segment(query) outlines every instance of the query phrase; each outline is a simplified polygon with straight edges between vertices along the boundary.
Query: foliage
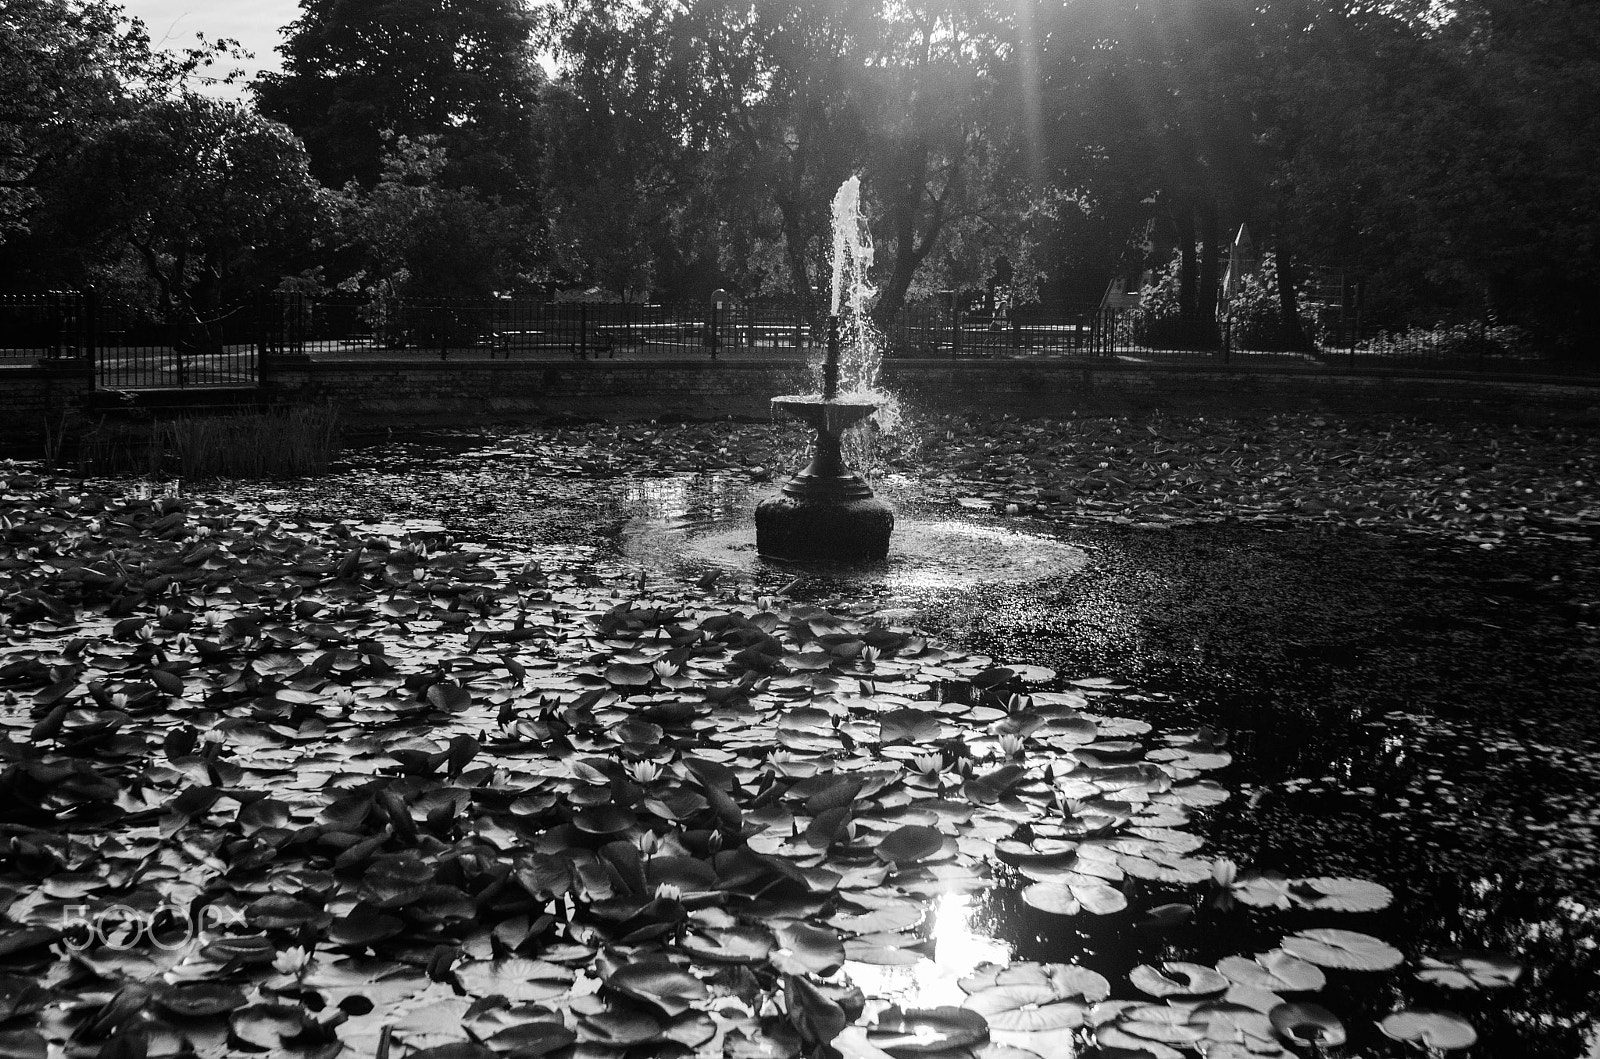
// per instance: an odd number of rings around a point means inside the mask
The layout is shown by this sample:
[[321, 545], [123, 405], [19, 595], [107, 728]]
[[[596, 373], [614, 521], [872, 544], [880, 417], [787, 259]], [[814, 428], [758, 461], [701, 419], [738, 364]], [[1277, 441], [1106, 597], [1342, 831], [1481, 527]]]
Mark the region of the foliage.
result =
[[[1262, 255], [1257, 269], [1239, 277], [1219, 308], [1219, 313], [1230, 325], [1229, 341], [1235, 348], [1258, 350], [1281, 349], [1283, 329], [1279, 293], [1276, 286], [1276, 256], [1270, 251]], [[1181, 299], [1181, 256], [1175, 253], [1165, 268], [1156, 271], [1153, 282], [1140, 289], [1140, 302], [1134, 313], [1134, 338], [1157, 347], [1169, 342], [1192, 342], [1193, 326], [1183, 317]], [[1297, 292], [1302, 322], [1315, 327], [1314, 304], [1304, 289]]]
[[107, 123], [129, 115], [140, 106], [177, 91], [198, 70], [237, 53], [233, 41], [198, 42], [177, 54], [153, 49], [142, 22], [126, 19], [120, 8], [103, 0], [7, 0], [4, 19], [0, 19], [0, 83], [5, 85], [6, 105], [0, 109], [0, 245], [27, 233], [34, 223], [33, 213], [56, 196], [59, 168], [84, 141]]
[[[438, 537], [322, 518], [270, 518], [221, 502], [96, 491], [23, 473], [0, 480], [5, 687], [18, 708], [6, 716], [0, 813], [10, 838], [0, 958], [15, 973], [0, 977], [10, 1046], [34, 1055], [49, 1043], [117, 1038], [159, 1055], [183, 1047], [315, 1055], [390, 1047], [529, 1050], [683, 1044], [734, 1054], [852, 1043], [867, 996], [837, 972], [922, 964], [933, 901], [992, 887], [995, 861], [1081, 897], [1047, 910], [1120, 933], [1119, 911], [1160, 885], [1220, 911], [1226, 865], [1197, 857], [1191, 818], [1230, 796], [1202, 774], [1228, 765], [1215, 732], [1154, 732], [1149, 723], [1097, 709], [1104, 680], [1037, 688], [1053, 671], [1010, 667], [846, 609], [718, 597], [706, 588], [629, 589], [590, 571], [546, 567], [524, 555], [456, 548]], [[1378, 938], [1269, 920], [1282, 945], [1245, 967], [1171, 960], [1134, 968], [1125, 984], [1071, 963], [978, 963], [959, 979], [960, 1005], [876, 1010], [862, 1044], [910, 1055], [937, 1042], [965, 1049], [1003, 1025], [1041, 1048], [1080, 1030], [1105, 1049], [1173, 1039], [1277, 1054], [1279, 1040], [1338, 1019], [1227, 975], [1319, 988], [1304, 962], [1380, 974], [1400, 955]], [[1307, 892], [1375, 897], [1356, 880], [1317, 877]], [[964, 680], [964, 695], [936, 694], [941, 680]]]
[[467, 4], [443, 4], [418, 0], [392, 0], [355, 4], [331, 0], [301, 0], [300, 17], [286, 29], [282, 73], [265, 74], [254, 86], [260, 112], [288, 124], [306, 143], [314, 174], [334, 188], [352, 180], [369, 187], [383, 177], [388, 138], [438, 136], [449, 155], [449, 168], [438, 177], [451, 187], [476, 187], [484, 194], [527, 198], [538, 152], [538, 97], [544, 78], [532, 45], [533, 18], [518, 0], [488, 0]]
[[184, 92], [145, 103], [94, 131], [74, 153], [61, 178], [55, 221], [57, 228], [76, 233], [78, 245], [104, 248], [104, 260], [113, 261], [126, 252], [156, 289], [158, 311], [170, 321], [198, 322], [230, 294], [245, 293], [233, 285], [245, 277], [260, 280], [259, 267], [308, 243], [322, 213], [321, 189], [310, 176], [302, 147], [286, 128], [232, 104]]
[[1504, 324], [1458, 323], [1408, 328], [1403, 331], [1382, 334], [1359, 344], [1363, 351], [1381, 355], [1422, 356], [1443, 361], [1473, 362], [1483, 358], [1531, 358], [1537, 354], [1529, 333], [1518, 326]]
[[[572, 3], [553, 15], [545, 32], [564, 64], [561, 138], [590, 147], [589, 153], [552, 152], [552, 193], [567, 222], [599, 221], [598, 233], [613, 227], [601, 215], [618, 196], [672, 235], [668, 246], [637, 233], [627, 243], [653, 260], [647, 270], [665, 279], [671, 265], [697, 265], [706, 288], [719, 282], [747, 294], [782, 291], [815, 311], [828, 268], [829, 205], [837, 188], [852, 172], [862, 175], [880, 245], [879, 314], [892, 314], [925, 273], [941, 274], [926, 289], [1002, 248], [1017, 255], [1031, 232], [1014, 220], [1033, 209], [1009, 166], [1007, 100], [1001, 88], [1010, 29], [1007, 17], [983, 5], [933, 3], [886, 5], [849, 0], [798, 0], [741, 7], [708, 1], [683, 5]], [[591, 242], [569, 237], [564, 243], [591, 256], [582, 264], [617, 277], [620, 257]]]
[[472, 188], [451, 188], [442, 178], [450, 160], [438, 137], [424, 137], [415, 141], [399, 136], [385, 155], [382, 177], [369, 189], [352, 182], [333, 198], [347, 266], [355, 271], [339, 283], [343, 288], [365, 290], [382, 297], [414, 295], [426, 297], [484, 298], [524, 286], [529, 272], [535, 269], [543, 241], [539, 219], [529, 207], [506, 203]]

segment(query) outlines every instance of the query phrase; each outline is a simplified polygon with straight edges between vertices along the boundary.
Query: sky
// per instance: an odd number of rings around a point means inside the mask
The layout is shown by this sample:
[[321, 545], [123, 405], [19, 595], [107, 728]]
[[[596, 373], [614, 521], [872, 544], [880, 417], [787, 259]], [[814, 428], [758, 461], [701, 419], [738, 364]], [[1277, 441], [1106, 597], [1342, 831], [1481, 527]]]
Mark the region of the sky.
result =
[[[276, 70], [281, 67], [276, 49], [282, 39], [279, 31], [299, 15], [298, 0], [119, 0], [126, 14], [144, 21], [154, 45], [175, 50], [192, 44], [196, 33], [204, 33], [208, 40], [234, 38], [255, 57], [245, 65], [248, 81], [261, 69]], [[200, 90], [230, 98], [239, 98], [243, 92], [242, 86], [200, 86]]]

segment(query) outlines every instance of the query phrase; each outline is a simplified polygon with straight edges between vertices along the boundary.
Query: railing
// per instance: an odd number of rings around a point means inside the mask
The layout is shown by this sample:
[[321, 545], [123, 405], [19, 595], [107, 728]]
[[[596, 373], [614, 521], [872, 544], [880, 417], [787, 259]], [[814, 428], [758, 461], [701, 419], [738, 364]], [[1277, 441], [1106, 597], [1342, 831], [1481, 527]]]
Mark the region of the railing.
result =
[[[300, 355], [323, 359], [362, 359], [393, 356], [453, 359], [609, 359], [637, 356], [776, 358], [813, 349], [818, 340], [807, 317], [794, 306], [750, 304], [657, 304], [357, 297], [274, 292], [187, 323], [169, 323], [90, 292], [0, 295], [0, 363], [92, 364], [100, 388], [127, 389], [256, 385], [263, 356]], [[1552, 362], [1513, 329], [1477, 322], [1402, 331], [1347, 327], [1347, 319], [1307, 320], [1318, 340], [1314, 352], [1272, 349], [1275, 336], [1237, 320], [1149, 320], [1137, 310], [1078, 306], [1051, 311], [1035, 308], [997, 315], [945, 305], [907, 306], [883, 327], [886, 356], [933, 358], [1044, 358], [1098, 364], [1202, 363], [1213, 366], [1279, 365], [1288, 367], [1593, 374], [1595, 367]]]
[[164, 322], [133, 306], [89, 292], [53, 292], [41, 294], [0, 295], [0, 362], [37, 362], [49, 365], [80, 365], [93, 369], [99, 389], [151, 389], [255, 386], [258, 381], [259, 316], [253, 305], [243, 305], [181, 322]]

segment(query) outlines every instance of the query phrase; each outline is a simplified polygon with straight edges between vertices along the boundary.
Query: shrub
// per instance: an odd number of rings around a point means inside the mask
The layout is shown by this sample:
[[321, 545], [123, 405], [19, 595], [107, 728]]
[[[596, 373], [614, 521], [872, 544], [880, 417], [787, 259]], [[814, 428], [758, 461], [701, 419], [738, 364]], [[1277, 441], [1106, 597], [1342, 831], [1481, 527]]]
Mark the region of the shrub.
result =
[[[1180, 254], [1176, 254], [1156, 275], [1153, 283], [1142, 288], [1139, 307], [1132, 315], [1134, 341], [1157, 348], [1213, 348], [1219, 339], [1209, 311], [1199, 321], [1183, 319], [1180, 310]], [[1264, 253], [1257, 269], [1241, 278], [1223, 310], [1231, 322], [1231, 343], [1238, 348], [1275, 349], [1281, 344], [1281, 319], [1275, 279], [1276, 267], [1274, 254]], [[1312, 304], [1303, 289], [1299, 294], [1302, 328], [1315, 341], [1318, 324]]]
[[1427, 327], [1411, 327], [1399, 332], [1386, 332], [1361, 343], [1358, 348], [1360, 352], [1384, 356], [1473, 361], [1485, 358], [1530, 358], [1537, 355], [1531, 337], [1522, 329], [1514, 325], [1474, 323], [1442, 323]]

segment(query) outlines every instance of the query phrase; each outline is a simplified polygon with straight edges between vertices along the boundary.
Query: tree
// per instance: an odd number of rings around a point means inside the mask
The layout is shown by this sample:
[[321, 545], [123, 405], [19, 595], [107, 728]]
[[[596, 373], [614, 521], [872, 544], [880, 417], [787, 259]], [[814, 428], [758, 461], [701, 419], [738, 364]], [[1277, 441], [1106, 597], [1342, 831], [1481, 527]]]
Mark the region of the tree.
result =
[[382, 177], [371, 190], [352, 183], [336, 196], [339, 233], [358, 270], [341, 284], [381, 296], [391, 295], [456, 298], [482, 298], [523, 285], [527, 272], [542, 252], [536, 219], [530, 210], [481, 196], [476, 190], [444, 187], [439, 179], [449, 160], [435, 137], [411, 141], [400, 136], [386, 152]]
[[[879, 0], [710, 0], [632, 5], [573, 0], [552, 17], [547, 36], [565, 64], [562, 82], [592, 143], [606, 144], [606, 154], [588, 160], [603, 181], [624, 180], [630, 189], [614, 200], [631, 203], [649, 218], [670, 217], [679, 243], [720, 258], [725, 273], [748, 292], [775, 279], [773, 263], [781, 259], [787, 292], [815, 315], [822, 309], [819, 291], [828, 263], [831, 199], [846, 176], [862, 174], [875, 226], [883, 232], [881, 312], [894, 312], [925, 269], [947, 263], [936, 252], [963, 223], [977, 257], [989, 261], [979, 238], [998, 216], [991, 177], [1002, 171], [992, 135], [1003, 113], [995, 88], [996, 68], [1007, 60], [1006, 22], [984, 5], [953, 3], [890, 4]], [[590, 185], [581, 171], [558, 175], [551, 183], [555, 201], [577, 201]]]
[[1572, 351], [1593, 347], [1600, 295], [1600, 181], [1591, 162], [1600, 147], [1600, 12], [1592, 4], [1559, 0], [1515, 5], [1494, 0], [1464, 0], [1395, 22], [1381, 36], [1369, 19], [1357, 58], [1286, 72], [1283, 99], [1307, 131], [1287, 169], [1298, 195], [1296, 215], [1299, 238], [1315, 251], [1349, 262], [1368, 277], [1388, 324], [1429, 323], [1458, 314], [1479, 318], [1486, 312], [1529, 328], [1552, 347]]
[[254, 88], [261, 113], [285, 123], [305, 140], [315, 174], [331, 187], [353, 179], [370, 188], [382, 176], [386, 134], [409, 137], [438, 136], [450, 160], [440, 177], [456, 187], [474, 186], [489, 194], [529, 194], [528, 181], [536, 170], [539, 139], [538, 108], [544, 77], [533, 46], [534, 19], [521, 0], [301, 0], [301, 17], [288, 27], [282, 73], [263, 75]]
[[176, 96], [154, 100], [92, 132], [63, 168], [53, 208], [55, 230], [88, 252], [82, 264], [87, 281], [127, 253], [156, 291], [156, 309], [168, 321], [198, 327], [229, 297], [253, 288], [275, 259], [309, 244], [323, 213], [322, 190], [310, 175], [303, 146], [287, 128], [235, 105], [182, 91]]
[[206, 43], [202, 37], [194, 47], [175, 54], [152, 49], [142, 22], [125, 19], [120, 8], [104, 0], [4, 0], [0, 20], [0, 85], [5, 86], [0, 103], [0, 243], [28, 231], [30, 214], [42, 203], [55, 176], [53, 167], [65, 158], [93, 131], [144, 102], [176, 89], [196, 70], [236, 50], [233, 42]]

